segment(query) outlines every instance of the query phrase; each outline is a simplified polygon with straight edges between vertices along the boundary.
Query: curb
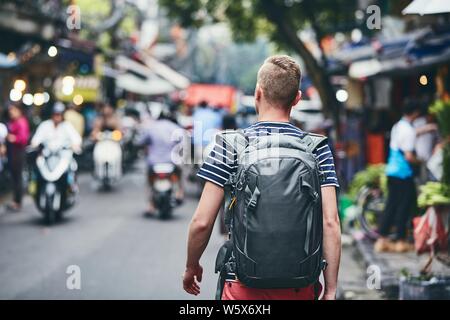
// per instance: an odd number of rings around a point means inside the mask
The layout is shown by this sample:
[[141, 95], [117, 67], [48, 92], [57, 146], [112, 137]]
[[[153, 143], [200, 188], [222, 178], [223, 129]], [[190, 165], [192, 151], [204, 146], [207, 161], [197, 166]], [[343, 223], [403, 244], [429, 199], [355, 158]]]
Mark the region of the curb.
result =
[[364, 263], [366, 267], [373, 266], [378, 266], [381, 271], [381, 290], [386, 294], [389, 299], [398, 299], [399, 280], [399, 276], [397, 271], [391, 269], [385, 259], [376, 254], [373, 249], [373, 242], [366, 238], [361, 238], [357, 233], [353, 231], [352, 234], [354, 240], [354, 244]]

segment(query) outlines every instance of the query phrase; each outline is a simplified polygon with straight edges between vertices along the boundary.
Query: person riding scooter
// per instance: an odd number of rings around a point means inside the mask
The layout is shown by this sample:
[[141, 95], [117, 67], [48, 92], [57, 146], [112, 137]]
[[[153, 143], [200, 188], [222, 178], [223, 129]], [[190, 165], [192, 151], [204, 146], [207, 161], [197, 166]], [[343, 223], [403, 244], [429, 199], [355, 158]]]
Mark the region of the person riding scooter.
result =
[[175, 149], [185, 130], [169, 119], [168, 111], [161, 109], [153, 115], [154, 120], [148, 120], [142, 124], [140, 140], [141, 144], [145, 145], [147, 149], [147, 158], [148, 178], [151, 196], [150, 197], [147, 215], [153, 215], [157, 209], [154, 202], [153, 191], [153, 184], [157, 173], [154, 168], [160, 164], [172, 164], [174, 168], [173, 177], [177, 186], [176, 191], [175, 198], [178, 203], [181, 203], [184, 197], [184, 190], [181, 175], [182, 171], [180, 166], [176, 162], [174, 158]]
[[120, 120], [112, 106], [106, 103], [101, 105], [100, 113], [94, 123], [93, 129], [91, 133], [91, 140], [95, 143], [93, 147], [94, 175], [103, 190], [109, 190], [117, 183], [122, 175], [123, 145], [121, 126]]
[[110, 131], [121, 130], [121, 125], [120, 120], [116, 113], [114, 109], [110, 104], [105, 103], [101, 105], [100, 113], [95, 120], [91, 134], [91, 139], [96, 140], [99, 134], [104, 131]]
[[51, 224], [57, 219], [61, 217], [62, 212], [71, 207], [75, 201], [75, 196], [77, 192], [76, 179], [75, 175], [77, 168], [76, 162], [73, 158], [73, 153], [79, 153], [81, 149], [81, 145], [82, 139], [73, 126], [68, 122], [64, 121], [63, 115], [65, 108], [62, 103], [58, 102], [53, 106], [51, 119], [42, 122], [38, 127], [31, 141], [31, 148], [33, 171], [32, 178], [30, 182], [30, 189], [38, 208], [44, 215], [47, 222]]
[[37, 147], [41, 144], [47, 142], [56, 142], [62, 145], [69, 145], [75, 153], [80, 152], [81, 148], [82, 138], [72, 125], [68, 122], [64, 120], [64, 116], [65, 108], [64, 104], [60, 102], [56, 102], [52, 109], [51, 119], [42, 122], [38, 127], [31, 141], [31, 147]]

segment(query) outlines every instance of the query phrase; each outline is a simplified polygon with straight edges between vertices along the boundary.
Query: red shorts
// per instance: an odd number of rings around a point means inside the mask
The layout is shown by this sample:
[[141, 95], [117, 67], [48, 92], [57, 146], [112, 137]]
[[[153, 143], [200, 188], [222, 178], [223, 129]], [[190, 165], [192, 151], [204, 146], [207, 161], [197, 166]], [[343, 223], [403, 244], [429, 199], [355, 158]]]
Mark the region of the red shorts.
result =
[[222, 295], [222, 300], [314, 300], [319, 298], [322, 287], [318, 281], [317, 285], [313, 285], [303, 288], [275, 289], [257, 289], [245, 287], [243, 284], [237, 281], [238, 282], [227, 282], [225, 283]]

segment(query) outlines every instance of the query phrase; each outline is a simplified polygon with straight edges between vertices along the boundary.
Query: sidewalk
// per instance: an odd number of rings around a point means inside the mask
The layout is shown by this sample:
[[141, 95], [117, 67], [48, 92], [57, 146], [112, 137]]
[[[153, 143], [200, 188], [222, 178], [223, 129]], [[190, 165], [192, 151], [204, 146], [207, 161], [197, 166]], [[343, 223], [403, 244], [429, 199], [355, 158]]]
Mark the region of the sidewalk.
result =
[[[424, 254], [418, 257], [415, 252], [403, 253], [376, 253], [373, 249], [374, 242], [366, 238], [358, 231], [353, 231], [352, 236], [354, 240], [354, 244], [361, 256], [366, 266], [374, 265], [379, 267], [381, 271], [381, 291], [382, 289], [388, 299], [398, 299], [398, 294], [399, 278], [402, 272], [402, 270], [414, 275], [419, 274], [421, 268], [423, 268], [428, 259], [428, 255]], [[432, 273], [436, 275], [443, 275], [450, 276], [450, 268], [434, 258], [432, 265]]]

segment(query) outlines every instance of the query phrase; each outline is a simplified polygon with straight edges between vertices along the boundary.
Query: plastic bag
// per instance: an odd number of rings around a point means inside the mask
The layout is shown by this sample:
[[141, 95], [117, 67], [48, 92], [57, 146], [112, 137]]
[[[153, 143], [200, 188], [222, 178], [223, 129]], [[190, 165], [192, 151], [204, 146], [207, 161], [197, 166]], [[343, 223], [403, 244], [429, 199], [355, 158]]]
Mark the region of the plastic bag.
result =
[[429, 207], [424, 215], [413, 219], [414, 231], [414, 239], [415, 247], [417, 254], [421, 254], [425, 252], [434, 251], [434, 252], [443, 251], [447, 249], [448, 242], [447, 238], [448, 234], [443, 223], [441, 215], [437, 213], [435, 207]]

